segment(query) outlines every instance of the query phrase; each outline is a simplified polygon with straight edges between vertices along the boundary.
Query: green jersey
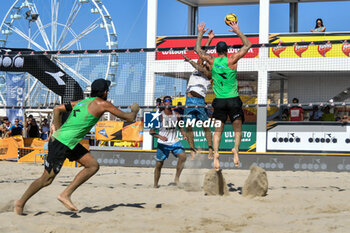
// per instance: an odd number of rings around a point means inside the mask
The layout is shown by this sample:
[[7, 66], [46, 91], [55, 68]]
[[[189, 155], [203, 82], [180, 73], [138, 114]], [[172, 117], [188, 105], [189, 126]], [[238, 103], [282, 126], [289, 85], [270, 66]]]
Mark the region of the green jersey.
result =
[[211, 71], [212, 75], [213, 83], [213, 90], [215, 94], [216, 98], [231, 98], [239, 96], [238, 92], [237, 79], [237, 71], [232, 69], [228, 67], [227, 61], [228, 57], [218, 57], [214, 59], [214, 63]]
[[91, 97], [83, 100], [76, 104], [72, 110], [72, 111], [65, 123], [61, 127], [61, 128], [54, 132], [52, 136], [63, 144], [67, 146], [72, 150], [78, 144], [97, 122], [99, 118], [94, 116], [88, 112], [88, 107], [91, 102], [98, 97]]

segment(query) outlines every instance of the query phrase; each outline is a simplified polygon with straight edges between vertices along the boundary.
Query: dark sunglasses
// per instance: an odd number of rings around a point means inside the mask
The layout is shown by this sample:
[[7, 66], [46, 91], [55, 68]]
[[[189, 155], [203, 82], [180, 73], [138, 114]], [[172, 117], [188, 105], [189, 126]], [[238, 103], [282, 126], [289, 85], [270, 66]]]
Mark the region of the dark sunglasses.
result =
[[164, 103], [168, 102], [172, 102], [172, 100], [171, 99], [167, 99], [163, 101], [165, 102]]

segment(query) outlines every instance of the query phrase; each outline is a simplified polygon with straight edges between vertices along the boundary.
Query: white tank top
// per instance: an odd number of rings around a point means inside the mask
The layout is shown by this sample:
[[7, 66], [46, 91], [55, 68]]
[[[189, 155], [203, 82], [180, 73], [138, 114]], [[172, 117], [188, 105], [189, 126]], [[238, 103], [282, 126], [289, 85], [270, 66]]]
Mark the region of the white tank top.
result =
[[177, 117], [174, 111], [172, 111], [172, 115], [169, 116], [164, 113], [164, 111], [162, 111], [162, 122], [161, 127], [159, 130], [159, 135], [167, 137], [168, 141], [164, 141], [159, 138], [158, 139], [158, 143], [164, 144], [167, 145], [172, 145], [179, 141], [178, 137], [177, 136], [177, 126], [176, 128], [177, 121]]
[[207, 77], [197, 70], [195, 70], [191, 75], [188, 82], [186, 91], [187, 93], [193, 91], [205, 98], [206, 95], [209, 88], [211, 84], [209, 79]]

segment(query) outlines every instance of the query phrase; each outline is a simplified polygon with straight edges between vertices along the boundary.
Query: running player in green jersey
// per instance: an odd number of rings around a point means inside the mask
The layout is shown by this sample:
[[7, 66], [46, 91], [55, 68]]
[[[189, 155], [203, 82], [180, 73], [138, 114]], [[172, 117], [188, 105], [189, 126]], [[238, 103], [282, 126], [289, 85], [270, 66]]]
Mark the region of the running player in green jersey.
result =
[[214, 168], [219, 171], [220, 167], [219, 156], [219, 145], [221, 140], [221, 136], [228, 116], [232, 123], [233, 129], [235, 133], [234, 146], [232, 150], [235, 166], [238, 167], [240, 163], [238, 153], [242, 135], [242, 124], [244, 121], [244, 114], [242, 108], [242, 102], [238, 95], [237, 74], [237, 63], [239, 59], [245, 56], [245, 55], [251, 47], [251, 43], [247, 38], [240, 30], [237, 22], [231, 22], [229, 26], [232, 27], [230, 31], [236, 33], [242, 41], [243, 45], [239, 51], [227, 57], [228, 48], [226, 43], [222, 41], [218, 42], [216, 46], [218, 57], [215, 57], [206, 53], [201, 47], [201, 43], [203, 35], [209, 29], [205, 29], [205, 23], [201, 23], [198, 27], [198, 35], [195, 47], [195, 51], [203, 60], [207, 61], [211, 71], [213, 83], [213, 90], [216, 97], [212, 104], [214, 108], [213, 118], [221, 121], [220, 127], [215, 128], [214, 138], [213, 142], [214, 146]]
[[[83, 137], [87, 134], [105, 112], [109, 112], [121, 119], [129, 121], [134, 121], [139, 110], [139, 106], [135, 103], [131, 106], [131, 112], [127, 113], [120, 110], [108, 101], [106, 101], [109, 89], [110, 81], [102, 79], [96, 79], [91, 86], [91, 97], [78, 101], [74, 101], [67, 104], [62, 104], [54, 108], [54, 112], [53, 131], [55, 131], [49, 141], [48, 154], [46, 161], [44, 162], [45, 168], [44, 172], [41, 177], [36, 180], [30, 185], [21, 198], [14, 203], [14, 210], [19, 215], [23, 214], [23, 208], [27, 201], [42, 188], [50, 185], [60, 170], [66, 158], [70, 160], [78, 162], [85, 168], [79, 172], [71, 183], [57, 198], [67, 208], [72, 211], [78, 210], [71, 201], [71, 196], [73, 192], [99, 170], [99, 165], [91, 153], [79, 143]], [[65, 123], [61, 127], [61, 115], [65, 112], [72, 111]]]

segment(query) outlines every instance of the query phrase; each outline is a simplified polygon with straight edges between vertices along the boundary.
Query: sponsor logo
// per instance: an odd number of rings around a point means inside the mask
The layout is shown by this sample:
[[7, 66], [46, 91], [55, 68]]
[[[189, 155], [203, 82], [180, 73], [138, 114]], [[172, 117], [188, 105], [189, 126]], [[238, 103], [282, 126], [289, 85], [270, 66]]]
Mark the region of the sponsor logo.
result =
[[157, 111], [155, 112], [144, 112], [144, 128], [146, 129], [150, 129], [154, 128], [159, 129], [161, 126], [160, 116], [161, 114], [157, 108]]
[[318, 47], [318, 51], [321, 56], [325, 57], [327, 52], [331, 50], [332, 49], [332, 45], [331, 43], [327, 43], [323, 45], [319, 45]]
[[294, 51], [297, 56], [302, 57], [302, 53], [304, 53], [307, 49], [308, 51], [308, 46], [306, 45], [303, 46], [297, 45], [294, 47]]
[[[287, 47], [279, 45], [277, 46], [272, 48], [272, 51], [275, 56], [280, 57], [280, 54], [287, 49], [285, 48]], [[284, 42], [282, 41], [280, 39], [279, 44]]]
[[345, 55], [349, 57], [350, 53], [350, 44], [348, 43], [343, 43], [342, 48], [342, 50]]
[[105, 129], [103, 129], [98, 132], [98, 133], [107, 138], [108, 138], [108, 136]]
[[163, 121], [163, 127], [168, 128], [173, 128], [177, 126], [177, 125], [182, 128], [193, 127], [191, 128], [196, 127], [198, 128], [203, 127], [220, 127], [222, 122], [217, 120], [217, 121], [210, 119], [204, 121], [193, 119], [186, 119], [188, 120], [170, 121]]
[[65, 75], [64, 73], [60, 71], [55, 73], [53, 73], [45, 71], [45, 73], [49, 74], [50, 75], [57, 81], [58, 85], [65, 85], [65, 82], [60, 78]]

